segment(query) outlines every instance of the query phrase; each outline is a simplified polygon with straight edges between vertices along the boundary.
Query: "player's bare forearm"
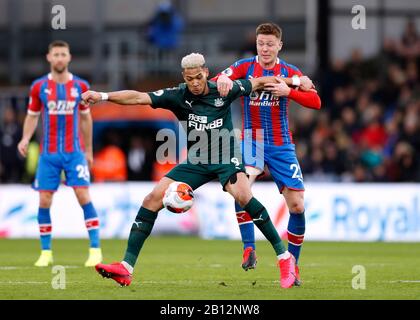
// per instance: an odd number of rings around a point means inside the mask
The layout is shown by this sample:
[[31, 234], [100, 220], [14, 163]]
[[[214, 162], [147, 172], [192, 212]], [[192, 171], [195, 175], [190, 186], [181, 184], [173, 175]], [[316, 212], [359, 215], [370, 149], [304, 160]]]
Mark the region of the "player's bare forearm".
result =
[[[253, 83], [253, 90], [258, 90], [263, 88], [265, 84], [278, 82], [278, 79], [281, 79], [287, 86], [292, 87], [294, 86], [293, 78], [287, 78], [270, 76], [266, 76], [264, 77], [250, 79], [251, 83]], [[313, 88], [313, 84], [311, 80], [307, 77], [303, 75], [300, 79], [299, 89], [303, 91], [308, 91]]]
[[314, 88], [316, 88], [315, 87], [312, 81], [309, 77], [303, 75], [299, 77], [299, 76], [295, 75], [297, 76], [286, 78], [281, 77], [280, 79], [284, 81], [289, 87], [297, 87], [302, 91], [308, 91]]
[[109, 101], [124, 105], [150, 105], [152, 102], [148, 94], [146, 93], [141, 92], [132, 90], [124, 90], [120, 91], [112, 92], [108, 93], [109, 98], [108, 99]]
[[23, 129], [23, 133], [22, 138], [18, 145], [18, 150], [21, 155], [25, 157], [26, 157], [28, 149], [29, 142], [33, 135], [36, 129], [38, 124], [39, 117], [38, 115], [34, 115], [28, 114], [25, 119]]
[[93, 163], [93, 158], [92, 137], [92, 117], [90, 112], [86, 112], [88, 113], [81, 113], [80, 116], [80, 129], [83, 139], [85, 146], [86, 159], [88, 163], [89, 168], [91, 168]]
[[277, 77], [273, 76], [263, 76], [265, 77], [255, 78], [249, 79], [252, 85], [252, 91], [254, 91], [263, 89], [265, 84], [267, 84], [275, 82]]
[[[125, 105], [150, 105], [152, 102], [148, 94], [142, 92], [131, 90], [124, 90], [120, 91], [111, 92], [107, 93], [107, 100], [118, 104]], [[82, 99], [85, 104], [91, 104], [99, 102], [103, 100], [103, 94], [99, 92], [93, 91], [87, 91], [82, 94]]]
[[23, 129], [23, 130], [22, 140], [25, 140], [30, 141], [36, 129], [38, 124], [39, 117], [40, 116], [36, 115], [27, 114], [25, 118]]
[[88, 113], [81, 113], [80, 116], [80, 131], [82, 135], [86, 150], [86, 152], [92, 152], [92, 117], [90, 112], [86, 112]]
[[289, 87], [293, 86], [293, 79], [291, 78], [286, 78], [280, 77]]

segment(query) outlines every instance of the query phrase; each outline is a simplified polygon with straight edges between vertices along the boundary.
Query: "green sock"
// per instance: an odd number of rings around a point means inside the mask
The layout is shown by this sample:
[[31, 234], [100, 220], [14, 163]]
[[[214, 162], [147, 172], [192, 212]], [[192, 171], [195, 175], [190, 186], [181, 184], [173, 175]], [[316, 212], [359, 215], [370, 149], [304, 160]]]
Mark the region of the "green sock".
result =
[[138, 213], [132, 226], [128, 240], [128, 244], [126, 252], [123, 261], [127, 262], [130, 266], [134, 267], [141, 249], [145, 241], [150, 234], [153, 228], [154, 223], [157, 217], [157, 213], [149, 210], [141, 206]]
[[248, 203], [244, 208], [243, 206], [244, 211], [248, 212], [253, 219], [254, 223], [263, 234], [273, 247], [277, 255], [283, 254], [286, 250], [277, 231], [272, 223], [267, 211], [263, 205], [259, 201], [253, 197]]

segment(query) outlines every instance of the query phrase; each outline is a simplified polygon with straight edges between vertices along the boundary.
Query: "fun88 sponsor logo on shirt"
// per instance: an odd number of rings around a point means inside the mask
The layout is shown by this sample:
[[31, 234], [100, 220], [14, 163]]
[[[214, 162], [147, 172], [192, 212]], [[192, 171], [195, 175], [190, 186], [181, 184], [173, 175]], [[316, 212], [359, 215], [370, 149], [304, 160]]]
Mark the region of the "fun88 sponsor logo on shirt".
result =
[[188, 128], [192, 128], [191, 127], [198, 131], [203, 131], [218, 128], [222, 126], [223, 126], [223, 118], [217, 119], [208, 124], [208, 120], [207, 116], [201, 116], [193, 114], [189, 114]]

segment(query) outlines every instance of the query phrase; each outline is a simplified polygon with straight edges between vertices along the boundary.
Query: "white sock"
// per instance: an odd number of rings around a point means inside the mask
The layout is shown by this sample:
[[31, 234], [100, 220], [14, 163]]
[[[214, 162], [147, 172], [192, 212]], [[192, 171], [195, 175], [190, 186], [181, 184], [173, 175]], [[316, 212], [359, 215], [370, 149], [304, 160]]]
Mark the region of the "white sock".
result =
[[121, 263], [130, 274], [134, 273], [133, 272], [133, 267], [131, 265], [124, 261], [121, 262]]
[[277, 258], [278, 260], [287, 259], [290, 257], [290, 253], [287, 251], [284, 252], [284, 253], [277, 256]]

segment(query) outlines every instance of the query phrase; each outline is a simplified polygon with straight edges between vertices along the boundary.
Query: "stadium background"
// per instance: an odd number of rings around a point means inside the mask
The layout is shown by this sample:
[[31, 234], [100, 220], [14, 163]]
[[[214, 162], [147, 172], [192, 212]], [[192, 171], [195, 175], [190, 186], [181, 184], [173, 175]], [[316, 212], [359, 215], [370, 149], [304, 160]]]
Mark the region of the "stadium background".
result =
[[[420, 2], [413, 0], [394, 1], [390, 0], [351, 1], [275, 0], [176, 0], [172, 2], [180, 20], [181, 29], [173, 44], [152, 42], [149, 27], [161, 4], [159, 0], [66, 0], [58, 1], [36, 0], [0, 0], [0, 238], [38, 238], [38, 228], [36, 219], [38, 196], [30, 187], [36, 168], [40, 131], [33, 139], [27, 161], [19, 157], [16, 147], [21, 135], [28, 97], [30, 82], [49, 71], [44, 56], [51, 40], [60, 39], [70, 42], [73, 58], [70, 71], [90, 81], [92, 89], [106, 91], [131, 88], [146, 91], [173, 85], [183, 81], [179, 72], [179, 58], [193, 51], [205, 54], [212, 76], [238, 59], [253, 54], [255, 26], [264, 21], [274, 21], [283, 28], [283, 48], [279, 57], [299, 67], [314, 80], [323, 102], [321, 111], [308, 110], [291, 103], [290, 122], [306, 184], [307, 240], [362, 241], [420, 241]], [[134, 107], [125, 110], [108, 103], [93, 107], [95, 165], [92, 171], [93, 184], [91, 193], [100, 216], [103, 238], [126, 238], [133, 219], [144, 196], [169, 168], [156, 163], [155, 152], [159, 145], [155, 140], [158, 129], [172, 128], [178, 132], [174, 117], [170, 113], [149, 108]], [[179, 215], [163, 212], [158, 219], [153, 234], [197, 235], [206, 239], [239, 239], [239, 231], [235, 220], [233, 203], [216, 182], [198, 190], [195, 207], [187, 214]], [[71, 189], [61, 186], [52, 206], [53, 238], [86, 238], [82, 214]], [[287, 207], [267, 174], [265, 179], [254, 186], [254, 193], [267, 207], [279, 231], [283, 232], [287, 223]], [[51, 8], [58, 4], [66, 8], [66, 30], [53, 30]], [[367, 11], [366, 29], [352, 29], [352, 21], [357, 14], [351, 12], [354, 5], [363, 5]], [[241, 127], [240, 103], [232, 107], [236, 126]], [[178, 155], [182, 155], [182, 142]]]

